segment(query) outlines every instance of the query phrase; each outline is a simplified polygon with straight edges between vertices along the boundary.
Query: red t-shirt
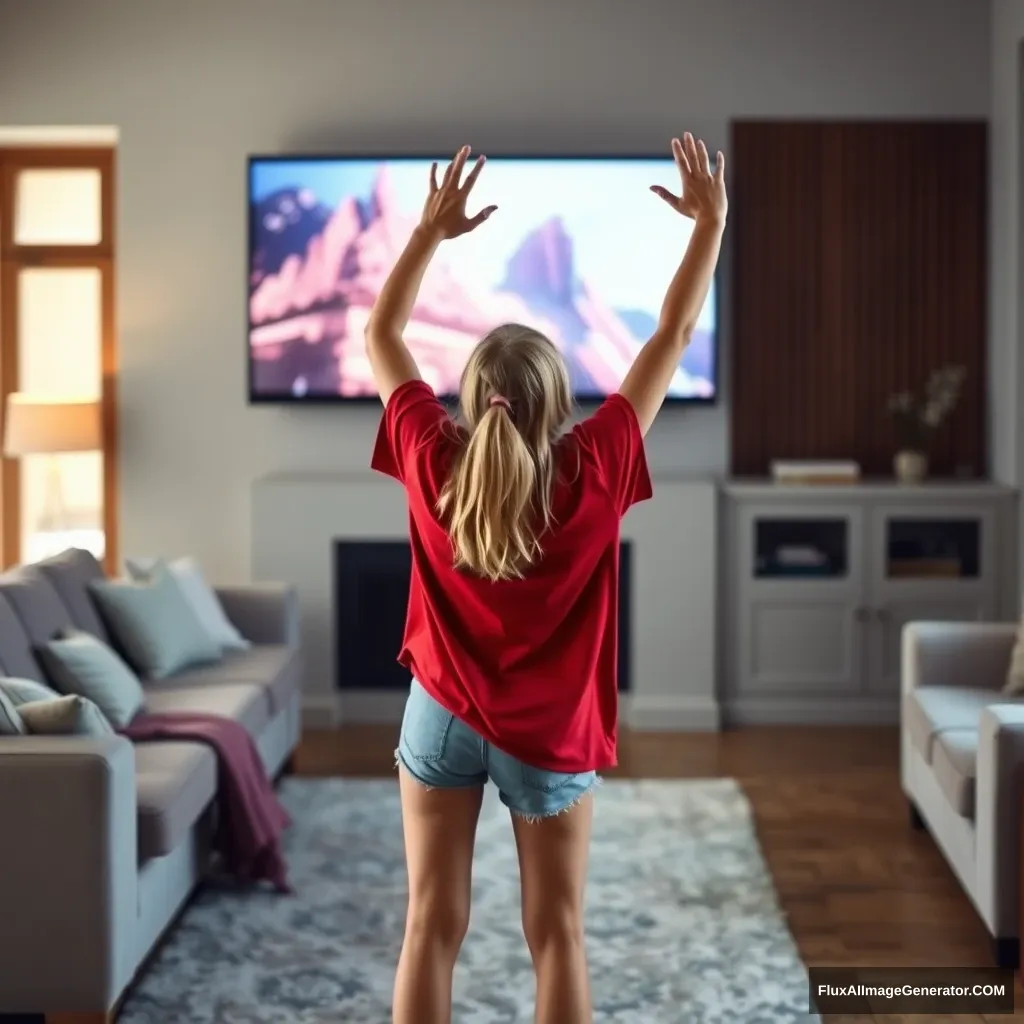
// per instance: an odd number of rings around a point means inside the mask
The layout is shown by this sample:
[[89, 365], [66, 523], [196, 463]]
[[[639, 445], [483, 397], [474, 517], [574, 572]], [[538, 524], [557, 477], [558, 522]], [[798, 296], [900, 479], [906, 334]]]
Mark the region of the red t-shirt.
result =
[[541, 536], [543, 554], [522, 579], [492, 582], [453, 567], [453, 545], [435, 506], [463, 437], [427, 383], [411, 380], [394, 391], [384, 411], [371, 462], [374, 469], [402, 481], [408, 494], [412, 564], [408, 610], [403, 644], [398, 659], [439, 703], [499, 749], [537, 768], [578, 773], [617, 764], [617, 620], [620, 520], [630, 506], [653, 495], [638, 420], [630, 403], [619, 394], [607, 398], [596, 412], [557, 442], [552, 506], [554, 525]]

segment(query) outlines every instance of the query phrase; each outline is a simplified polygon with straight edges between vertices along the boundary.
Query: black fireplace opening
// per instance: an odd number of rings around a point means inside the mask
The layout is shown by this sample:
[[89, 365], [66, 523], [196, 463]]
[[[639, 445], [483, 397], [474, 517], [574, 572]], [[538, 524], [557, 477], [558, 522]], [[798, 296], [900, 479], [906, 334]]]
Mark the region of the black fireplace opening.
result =
[[[407, 609], [411, 558], [410, 545], [405, 541], [334, 540], [333, 557], [333, 614], [335, 637], [335, 681], [338, 688], [344, 690], [403, 690], [409, 687], [409, 672], [395, 660], [401, 647]], [[618, 688], [623, 693], [631, 689], [632, 548], [630, 542], [623, 540], [620, 544], [620, 566], [618, 608], [619, 635], [618, 658]]]

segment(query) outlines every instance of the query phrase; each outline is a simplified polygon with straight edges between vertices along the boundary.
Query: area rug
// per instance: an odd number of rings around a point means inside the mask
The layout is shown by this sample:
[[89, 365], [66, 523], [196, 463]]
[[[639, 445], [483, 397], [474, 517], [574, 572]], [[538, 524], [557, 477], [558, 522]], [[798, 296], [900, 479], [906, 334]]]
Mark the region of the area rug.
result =
[[[748, 801], [734, 781], [611, 781], [597, 791], [586, 925], [596, 1024], [781, 1024], [818, 1020], [807, 1012], [807, 975], [783, 918], [755, 835]], [[396, 780], [287, 779], [281, 793], [295, 820], [286, 844], [296, 896], [203, 889], [127, 1001], [119, 1024], [388, 1024], [391, 986], [402, 935], [406, 893], [397, 784]], [[453, 1024], [527, 1024], [533, 1020], [533, 975], [520, 924], [517, 865], [509, 817], [489, 786], [480, 822], [475, 861], [471, 928], [456, 969]]]

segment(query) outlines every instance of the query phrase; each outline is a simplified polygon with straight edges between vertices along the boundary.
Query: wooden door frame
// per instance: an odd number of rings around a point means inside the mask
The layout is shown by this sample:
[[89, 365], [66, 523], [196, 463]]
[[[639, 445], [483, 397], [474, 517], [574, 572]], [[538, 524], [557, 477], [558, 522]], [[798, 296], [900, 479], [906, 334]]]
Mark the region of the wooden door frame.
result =
[[[116, 154], [113, 148], [73, 147], [0, 147], [0, 401], [5, 409], [8, 396], [18, 389], [18, 276], [25, 269], [96, 268], [100, 274], [101, 418], [103, 527], [105, 538], [104, 564], [108, 572], [116, 572], [119, 556], [119, 461], [117, 379], [119, 362], [117, 345], [115, 260], [116, 236], [115, 199]], [[24, 169], [94, 169], [100, 172], [101, 206], [101, 237], [98, 245], [17, 245], [14, 238], [14, 211], [17, 176]], [[0, 458], [0, 563], [6, 568], [21, 561], [21, 467], [18, 459]]]

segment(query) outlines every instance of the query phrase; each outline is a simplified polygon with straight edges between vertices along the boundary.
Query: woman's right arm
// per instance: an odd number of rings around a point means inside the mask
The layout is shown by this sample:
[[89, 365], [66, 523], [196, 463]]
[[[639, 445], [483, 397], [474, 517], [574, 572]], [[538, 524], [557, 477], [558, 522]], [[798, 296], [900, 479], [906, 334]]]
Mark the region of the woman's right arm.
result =
[[641, 350], [618, 391], [631, 405], [636, 413], [642, 434], [646, 434], [660, 409], [706, 300], [718, 259], [728, 206], [724, 178], [724, 156], [719, 151], [715, 172], [711, 171], [706, 147], [687, 133], [682, 140], [673, 139], [672, 149], [682, 180], [682, 194], [678, 197], [658, 185], [651, 189], [679, 213], [694, 219], [694, 227], [685, 255], [666, 293], [656, 330]]

